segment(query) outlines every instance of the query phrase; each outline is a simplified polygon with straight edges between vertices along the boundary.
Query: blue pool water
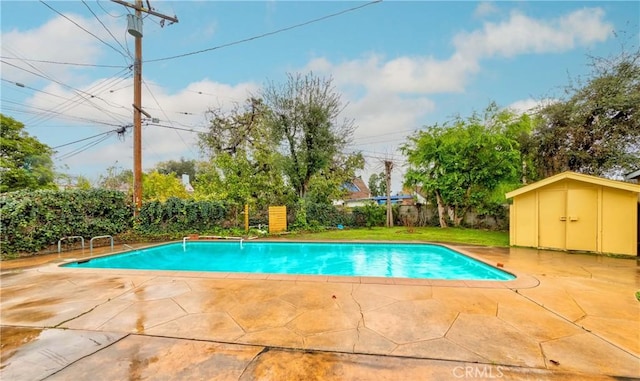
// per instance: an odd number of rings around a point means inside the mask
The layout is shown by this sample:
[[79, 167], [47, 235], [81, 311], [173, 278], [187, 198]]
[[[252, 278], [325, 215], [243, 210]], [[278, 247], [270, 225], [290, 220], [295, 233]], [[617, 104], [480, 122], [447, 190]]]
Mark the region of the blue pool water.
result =
[[235, 242], [187, 242], [185, 247], [182, 243], [168, 244], [121, 254], [66, 264], [67, 267], [90, 268], [112, 268], [127, 269], [262, 273], [361, 276], [471, 280], [510, 280], [516, 278], [510, 274], [439, 245], [413, 244], [314, 243], [247, 242]]

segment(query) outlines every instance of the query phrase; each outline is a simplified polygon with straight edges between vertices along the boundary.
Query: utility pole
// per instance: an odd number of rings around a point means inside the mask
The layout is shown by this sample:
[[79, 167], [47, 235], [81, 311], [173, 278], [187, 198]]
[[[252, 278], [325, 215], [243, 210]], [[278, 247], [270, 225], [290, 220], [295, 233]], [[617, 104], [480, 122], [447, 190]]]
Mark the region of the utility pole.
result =
[[170, 21], [172, 23], [177, 23], [179, 19], [153, 11], [148, 0], [147, 1], [148, 8], [144, 8], [142, 0], [136, 0], [134, 5], [120, 0], [111, 0], [111, 1], [124, 6], [135, 9], [135, 18], [138, 23], [135, 27], [130, 27], [128, 32], [135, 37], [134, 79], [134, 84], [133, 109], [134, 114], [133, 133], [133, 174], [134, 178], [133, 189], [134, 201], [135, 207], [133, 216], [137, 216], [142, 205], [142, 134], [141, 123], [142, 119], [141, 114], [145, 112], [142, 109], [142, 12]]
[[386, 197], [387, 195], [386, 203], [387, 207], [386, 212], [386, 227], [393, 227], [393, 216], [391, 202], [391, 171], [393, 167], [393, 162], [389, 160], [385, 160], [384, 165], [385, 163], [385, 169], [386, 191]]

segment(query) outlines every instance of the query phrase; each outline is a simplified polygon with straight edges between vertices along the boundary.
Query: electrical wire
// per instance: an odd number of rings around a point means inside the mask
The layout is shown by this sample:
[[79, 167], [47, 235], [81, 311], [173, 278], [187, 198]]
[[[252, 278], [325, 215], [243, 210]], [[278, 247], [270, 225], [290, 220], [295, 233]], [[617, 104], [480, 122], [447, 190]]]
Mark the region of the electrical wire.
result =
[[[97, 109], [103, 112], [110, 117], [118, 122], [120, 122], [114, 115], [121, 117], [129, 117], [123, 115], [117, 114], [104, 109], [95, 104], [96, 103], [91, 102], [90, 98], [95, 98], [103, 101], [107, 104], [107, 101], [100, 97], [86, 92], [63, 83], [52, 78], [46, 75], [39, 74], [16, 65], [0, 60], [0, 62], [4, 63], [8, 65], [27, 72], [36, 76], [41, 77], [54, 82], [64, 87], [72, 90], [80, 97], [92, 105]], [[83, 92], [86, 96], [82, 94]]]
[[97, 137], [115, 132], [119, 131], [117, 130], [113, 130], [109, 131], [98, 134], [85, 138], [74, 141], [60, 145], [51, 148], [54, 149], [54, 150], [60, 148], [74, 144], [91, 139]]
[[[25, 114], [31, 114], [40, 116], [43, 115], [43, 112], [50, 113], [58, 115], [58, 117], [75, 121], [79, 121], [88, 122], [96, 124], [101, 124], [111, 126], [118, 126], [121, 124], [115, 124], [103, 121], [76, 116], [62, 114], [62, 113], [33, 106], [29, 106], [25, 105], [21, 102], [18, 102], [7, 99], [3, 99], [0, 108], [8, 110]], [[39, 111], [33, 111], [29, 110], [6, 107], [5, 103], [13, 104], [28, 108], [31, 108], [35, 110], [41, 110]], [[28, 128], [35, 127], [28, 124]]]
[[66, 19], [84, 31], [112, 49], [122, 55], [126, 59], [130, 58], [112, 45], [103, 40], [99, 37], [83, 27], [79, 24], [65, 15], [58, 11], [42, 0], [40, 0], [40, 2], [57, 14]]
[[110, 68], [122, 68], [133, 67], [130, 65], [113, 65], [91, 64], [83, 63], [63, 62], [47, 60], [41, 60], [22, 58], [14, 57], [0, 56], [0, 59], [13, 60], [18, 60], [27, 62], [44, 63], [62, 65], [66, 65], [86, 67]]
[[68, 101], [72, 101], [72, 99], [64, 97], [60, 95], [52, 93], [42, 90], [40, 90], [18, 82], [12, 81], [2, 78], [0, 79], [3, 81], [12, 84], [16, 85], [18, 87], [27, 89], [44, 94], [62, 99]]
[[334, 13], [313, 19], [297, 24], [286, 27], [251, 37], [212, 47], [196, 51], [157, 59], [146, 60], [143, 62], [147, 63], [163, 61], [194, 55], [227, 47], [259, 39], [308, 25], [347, 13], [355, 11], [374, 4], [382, 2], [382, 0], [376, 0], [361, 5], [350, 8]]
[[105, 135], [97, 141], [89, 143], [73, 151], [71, 151], [67, 153], [60, 156], [56, 156], [55, 158], [59, 161], [68, 159], [81, 153], [97, 145], [106, 140], [110, 137], [110, 133], [109, 135]]
[[[109, 106], [115, 108], [121, 108], [129, 111], [129, 108], [109, 101], [97, 96], [107, 88], [127, 79], [128, 75], [125, 75], [120, 77], [115, 77], [101, 82], [88, 89], [91, 93], [91, 98], [99, 99]], [[76, 92], [76, 95], [72, 98], [55, 106], [57, 107], [59, 112], [64, 112], [69, 111], [77, 106], [84, 105], [85, 101], [95, 108], [104, 112], [111, 113], [110, 115], [117, 115], [123, 117], [129, 117], [102, 108], [89, 100], [83, 97]], [[31, 124], [40, 124], [47, 120], [51, 119], [51, 117], [42, 116], [44, 117], [31, 121]], [[117, 118], [116, 121], [120, 122]]]
[[[164, 110], [159, 103], [157, 99], [146, 82], [147, 81], [142, 81], [149, 93], [154, 100], [156, 104], [160, 109], [160, 110], [170, 124], [173, 125], [173, 124], [166, 112]], [[177, 130], [174, 130], [187, 149], [188, 149], [192, 152], [191, 153], [195, 155], [195, 154], [191, 148], [185, 141], [182, 136], [181, 136]]]
[[126, 13], [119, 15], [115, 15], [115, 16], [108, 12], [102, 5], [99, 0], [96, 0], [97, 5], [101, 8], [104, 12], [105, 13], [111, 17], [116, 18], [120, 18], [126, 16], [127, 13]]
[[[85, 1], [86, 0], [82, 0], [83, 5], [84, 4], [94, 17], [103, 27], [109, 34], [114, 40], [123, 50], [127, 51], [127, 50], [106, 26], [94, 12], [91, 8]], [[129, 51], [129, 56], [133, 61], [133, 55], [132, 57]]]
[[158, 127], [171, 129], [195, 133], [208, 133], [208, 131], [203, 130], [203, 131], [191, 129], [183, 128], [172, 126], [165, 125], [151, 122], [152, 123], [145, 123], [147, 124], [145, 125]]

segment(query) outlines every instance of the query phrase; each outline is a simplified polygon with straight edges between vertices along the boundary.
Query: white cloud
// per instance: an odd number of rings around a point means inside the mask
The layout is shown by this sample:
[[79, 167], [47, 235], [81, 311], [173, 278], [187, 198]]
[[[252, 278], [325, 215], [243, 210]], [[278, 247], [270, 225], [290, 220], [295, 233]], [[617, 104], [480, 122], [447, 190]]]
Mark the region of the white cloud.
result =
[[514, 102], [507, 106], [507, 108], [519, 114], [529, 113], [534, 111], [539, 108], [551, 104], [557, 101], [554, 99], [540, 99], [526, 98], [528, 99], [519, 100]]
[[610, 37], [613, 26], [603, 20], [605, 12], [599, 8], [585, 8], [555, 19], [547, 21], [533, 19], [518, 12], [512, 12], [508, 20], [498, 23], [486, 22], [483, 28], [469, 33], [465, 32], [458, 34], [454, 39], [454, 45], [458, 53], [467, 59], [472, 60], [496, 56], [509, 57], [520, 54], [558, 52], [571, 49], [578, 45], [586, 45], [603, 41]]
[[[182, 90], [173, 94], [167, 92], [164, 88], [148, 82], [143, 88], [143, 109], [159, 120], [161, 125], [200, 131], [205, 131], [208, 124], [204, 112], [211, 108], [231, 109], [234, 102], [241, 102], [258, 89], [255, 83], [242, 83], [234, 86], [203, 80], [188, 85]], [[132, 117], [130, 88], [110, 93], [106, 87], [101, 93], [91, 93], [99, 97], [91, 99], [92, 103], [109, 112], [102, 112], [85, 100], [56, 84], [51, 84], [42, 91], [62, 97], [55, 98], [43, 93], [38, 93], [27, 101], [28, 106], [56, 110], [64, 110], [64, 114], [72, 117], [65, 120], [68, 124], [65, 135], [53, 137], [50, 132], [35, 129], [41, 141], [47, 142], [53, 146], [112, 130], [119, 127], [77, 121], [73, 117], [81, 117], [87, 119], [122, 125], [132, 125]], [[143, 167], [150, 170], [158, 161], [177, 160], [182, 156], [194, 158], [198, 156], [197, 133], [149, 125], [143, 127]], [[57, 163], [74, 168], [101, 164], [105, 167], [116, 163], [132, 163], [132, 133], [130, 128], [124, 140], [119, 142], [113, 137], [101, 144], [80, 154], [74, 156]], [[94, 140], [91, 140], [58, 149], [60, 154], [68, 153]], [[98, 80], [80, 89], [87, 91], [106, 80]], [[85, 174], [95, 179], [99, 173]], [[67, 102], [62, 98], [74, 99], [74, 103]], [[30, 127], [37, 127], [37, 124], [26, 124]]]
[[[399, 138], [403, 138], [419, 125], [421, 119], [436, 108], [433, 101], [424, 97], [406, 98], [391, 94], [386, 95], [377, 93], [371, 93], [366, 96], [349, 104], [345, 111], [345, 116], [356, 118], [358, 127], [355, 133], [356, 143], [366, 143], [367, 146], [388, 149], [394, 148]], [[397, 133], [395, 136], [389, 133]]]
[[[1, 48], [3, 56], [24, 59], [34, 59], [61, 62], [96, 64], [101, 59], [103, 52], [116, 53], [97, 39], [62, 17], [56, 17], [36, 29], [21, 31], [14, 30], [1, 34], [2, 41]], [[39, 73], [43, 72], [61, 82], [73, 84], [78, 82], [77, 73], [83, 70], [73, 66], [32, 62], [28, 64], [12, 58], [5, 61], [25, 69], [21, 70], [9, 65], [2, 64], [2, 72], [4, 77], [14, 81], [31, 84], [40, 80], [35, 76], [24, 70]], [[102, 26], [94, 19], [87, 19], [74, 14], [66, 14], [66, 16], [104, 40], [120, 49]], [[127, 62], [123, 59], [115, 64], [125, 66]]]
[[440, 61], [431, 57], [401, 57], [385, 62], [382, 56], [373, 55], [367, 58], [348, 61], [334, 65], [324, 58], [313, 59], [305, 69], [323, 73], [330, 73], [338, 85], [347, 86], [355, 85], [365, 87], [368, 91], [387, 93], [423, 94], [449, 92], [460, 92], [464, 90], [464, 85], [467, 73], [473, 72], [478, 69], [477, 63], [463, 60], [461, 56], [454, 56], [447, 60]]
[[452, 39], [456, 50], [448, 59], [439, 60], [430, 56], [406, 56], [388, 60], [379, 55], [371, 55], [367, 57], [336, 63], [331, 62], [324, 58], [317, 58], [310, 61], [305, 70], [332, 74], [338, 84], [346, 87], [353, 86], [360, 86], [371, 92], [417, 94], [463, 92], [470, 76], [480, 70], [481, 59], [493, 57], [509, 57], [522, 54], [558, 52], [571, 49], [578, 45], [586, 45], [606, 40], [609, 36], [613, 26], [604, 21], [604, 11], [599, 8], [590, 8], [576, 11], [549, 21], [537, 20], [517, 12], [512, 12], [507, 20], [499, 23], [484, 22], [484, 28], [469, 32], [461, 32]]
[[487, 16], [498, 12], [498, 9], [493, 2], [485, 1], [483, 1], [479, 3], [474, 12], [474, 16], [480, 18], [482, 18]]

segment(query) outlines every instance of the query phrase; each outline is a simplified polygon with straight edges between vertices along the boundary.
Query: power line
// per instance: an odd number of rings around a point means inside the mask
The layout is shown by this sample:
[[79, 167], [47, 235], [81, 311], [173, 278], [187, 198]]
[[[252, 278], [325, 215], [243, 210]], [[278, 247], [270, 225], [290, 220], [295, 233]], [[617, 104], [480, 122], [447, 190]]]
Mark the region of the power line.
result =
[[[57, 114], [61, 118], [65, 118], [71, 120], [88, 122], [97, 124], [101, 124], [111, 126], [120, 126], [120, 124], [115, 124], [107, 122], [76, 116], [61, 114], [63, 113], [32, 106], [27, 106], [20, 102], [13, 101], [8, 99], [3, 99], [1, 107], [4, 109], [25, 114], [31, 114], [41, 116], [45, 113]], [[21, 109], [6, 107], [3, 103], [8, 103], [18, 105], [24, 108], [29, 108], [41, 111], [33, 111], [26, 109]], [[35, 126], [28, 125], [28, 128]]]
[[[162, 113], [170, 124], [173, 125], [173, 123], [167, 114], [164, 110], [159, 103], [157, 99], [146, 82], [146, 81], [142, 80], [143, 83], [147, 89], [149, 93], [154, 100], [156, 104], [159, 108]], [[174, 130], [187, 149], [188, 149], [193, 153], [194, 153], [190, 146], [188, 145], [187, 144], [183, 138], [177, 130]]]
[[[121, 129], [116, 129], [118, 130], [111, 130], [85, 138], [77, 140], [54, 147], [52, 147], [52, 149], [56, 149], [60, 148], [74, 144], [91, 139], [104, 135], [109, 134], [116, 132], [121, 131]], [[126, 128], [128, 126], [126, 126], [122, 128]]]
[[[95, 18], [103, 27], [121, 48], [126, 51], [127, 50], [113, 34], [93, 11], [87, 3], [83, 0], [82, 1], [82, 2], [92, 14]], [[133, 58], [129, 52], [129, 57], [133, 59]]]
[[321, 21], [347, 13], [355, 11], [374, 4], [382, 2], [382, 0], [376, 0], [367, 3], [330, 14], [304, 22], [286, 27], [262, 34], [228, 43], [192, 52], [161, 58], [149, 60], [146, 60], [145, 63], [155, 62], [169, 60], [202, 53], [219, 49], [259, 39], [301, 27]]
[[87, 67], [111, 68], [127, 68], [132, 66], [130, 65], [113, 65], [93, 64], [81, 63], [67, 62], [63, 62], [47, 60], [42, 60], [30, 59], [14, 57], [0, 56], [0, 59], [14, 60], [18, 60], [27, 62], [44, 63], [62, 65], [80, 66]]
[[[127, 79], [128, 75], [122, 71], [112, 78], [100, 82], [83, 92], [89, 94], [89, 98], [95, 98], [100, 100], [111, 107], [129, 110], [124, 106], [116, 104], [98, 96], [104, 89]], [[97, 109], [112, 117], [114, 119], [120, 123], [121, 122], [112, 116], [115, 115], [122, 117], [126, 117], [124, 115], [118, 114], [109, 110], [106, 110], [92, 102], [91, 100], [84, 97], [76, 91], [74, 96], [68, 99], [64, 102], [60, 103], [55, 106], [61, 112], [70, 110], [75, 107], [82, 105], [85, 105], [85, 102]], [[41, 123], [52, 118], [50, 117], [43, 117], [39, 120], [32, 120], [31, 123]], [[120, 73], [120, 77], [116, 76]]]
[[101, 4], [99, 0], [96, 0], [97, 5], [108, 15], [113, 18], [120, 18], [126, 16], [127, 13], [122, 14], [120, 15], [115, 15], [115, 16], [108, 12]]
[[106, 140], [111, 136], [109, 135], [104, 135], [103, 137], [94, 142], [89, 143], [73, 151], [71, 151], [63, 155], [56, 157], [56, 160], [65, 160], [77, 155], [89, 149]]
[[61, 13], [42, 0], [40, 0], [40, 2], [53, 11], [62, 17], [73, 23], [75, 25], [90, 35], [94, 37], [106, 45], [120, 54], [126, 59], [129, 58], [129, 57], [119, 50], [112, 45], [106, 42], [99, 37], [83, 27], [76, 22], [65, 15]]
[[69, 98], [64, 97], [60, 95], [48, 92], [43, 90], [37, 89], [21, 83], [12, 81], [2, 78], [0, 79], [3, 81], [12, 84], [16, 85], [17, 87], [24, 88], [37, 92], [45, 94], [51, 96], [59, 98], [65, 100], [69, 102], [75, 102], [75, 101]]
[[191, 129], [183, 128], [155, 123], [145, 123], [147, 124], [145, 125], [171, 129], [182, 131], [197, 133], [208, 133], [208, 131], [202, 131]]
[[[48, 80], [56, 83], [66, 88], [73, 90], [77, 95], [85, 100], [92, 105], [97, 109], [103, 112], [110, 117], [118, 122], [120, 122], [112, 115], [116, 115], [120, 117], [125, 117], [125, 116], [113, 113], [100, 107], [92, 102], [91, 102], [90, 98], [95, 98], [104, 101], [105, 103], [109, 103], [107, 101], [100, 97], [89, 93], [82, 90], [77, 89], [73, 87], [56, 80], [46, 75], [36, 73], [32, 71], [28, 70], [16, 65], [0, 60], [0, 62], [5, 63], [5, 64], [27, 72], [34, 75]], [[83, 93], [90, 97], [88, 98], [80, 93], [82, 93]], [[33, 67], [30, 63], [29, 65]], [[38, 69], [34, 67], [37, 71]]]

